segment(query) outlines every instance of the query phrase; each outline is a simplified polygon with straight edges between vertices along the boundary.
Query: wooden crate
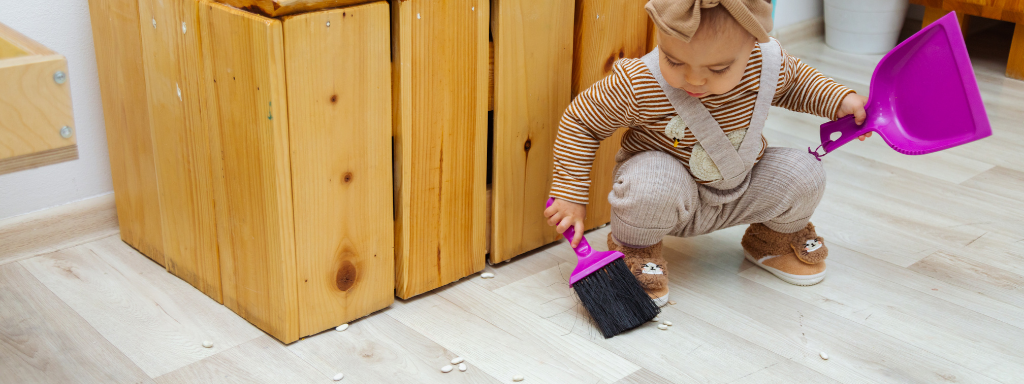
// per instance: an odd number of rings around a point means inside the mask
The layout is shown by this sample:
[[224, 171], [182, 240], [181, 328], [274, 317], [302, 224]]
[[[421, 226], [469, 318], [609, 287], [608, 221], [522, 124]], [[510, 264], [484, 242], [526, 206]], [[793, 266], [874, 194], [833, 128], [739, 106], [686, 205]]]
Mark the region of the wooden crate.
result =
[[136, 248], [282, 342], [291, 342], [387, 307], [394, 299], [394, 231], [391, 169], [392, 155], [390, 39], [389, 5], [381, 2], [272, 19], [205, 0], [93, 1], [94, 25], [122, 236], [128, 242], [155, 239]]
[[13, 172], [78, 159], [78, 154], [72, 108], [67, 61], [63, 56], [5, 26], [0, 23], [0, 175]]
[[143, 65], [138, 5], [137, 0], [89, 0], [89, 7], [98, 71], [115, 199], [121, 239], [159, 264], [164, 265], [164, 252], [162, 222], [159, 200], [145, 76]]
[[395, 176], [396, 238], [396, 295], [401, 298], [408, 298], [452, 282], [483, 269], [485, 262], [485, 213], [487, 145], [488, 33], [489, 2], [485, 0], [392, 0], [392, 24]]
[[220, 230], [220, 262], [224, 304], [283, 342], [291, 342], [381, 309], [393, 302], [393, 234], [391, 184], [391, 130], [388, 5], [382, 2], [294, 16], [280, 21], [212, 3], [201, 7], [199, 14], [211, 106], [211, 122], [216, 169], [222, 170], [214, 182], [216, 198], [225, 203], [217, 215]]
[[926, 6], [922, 27], [927, 26], [950, 12], [956, 11], [962, 29], [965, 31], [971, 17], [982, 17], [1015, 23], [1015, 28], [1007, 61], [1006, 76], [1019, 80], [1024, 80], [1024, 0], [911, 0], [912, 3]]
[[491, 27], [495, 49], [495, 87], [492, 193], [492, 222], [490, 257], [492, 263], [501, 262], [557, 240], [560, 236], [546, 221], [542, 214], [552, 182], [553, 146], [560, 120], [570, 100], [571, 86], [574, 0], [494, 0]]
[[[601, 79], [611, 74], [612, 67], [615, 61], [622, 58], [638, 58], [647, 53], [649, 25], [649, 19], [644, 9], [645, 1], [627, 0], [576, 0], [575, 34], [572, 79], [572, 93], [574, 97]], [[625, 131], [621, 128], [617, 133], [602, 143], [597, 153], [591, 175], [591, 185], [585, 227], [589, 230], [610, 222], [610, 205], [607, 198], [613, 183], [614, 158], [620, 147], [621, 139]]]

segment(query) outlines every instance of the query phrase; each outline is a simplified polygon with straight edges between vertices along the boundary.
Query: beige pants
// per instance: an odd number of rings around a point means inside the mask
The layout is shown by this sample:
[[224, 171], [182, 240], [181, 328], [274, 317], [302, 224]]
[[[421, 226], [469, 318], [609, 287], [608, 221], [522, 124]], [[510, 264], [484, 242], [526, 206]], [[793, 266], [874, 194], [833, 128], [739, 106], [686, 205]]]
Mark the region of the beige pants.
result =
[[611, 207], [611, 229], [614, 239], [623, 245], [640, 248], [656, 244], [665, 236], [691, 237], [742, 224], [761, 223], [778, 232], [793, 233], [803, 229], [823, 196], [825, 185], [825, 174], [822, 164], [806, 151], [789, 148], [768, 147], [761, 160], [751, 169], [749, 184], [745, 184], [746, 189], [733, 200], [721, 204], [702, 199], [701, 195], [713, 196], [720, 193], [704, 185], [697, 184], [681, 162], [667, 153], [656, 151], [642, 152], [627, 158], [616, 166], [613, 189], [609, 196]]

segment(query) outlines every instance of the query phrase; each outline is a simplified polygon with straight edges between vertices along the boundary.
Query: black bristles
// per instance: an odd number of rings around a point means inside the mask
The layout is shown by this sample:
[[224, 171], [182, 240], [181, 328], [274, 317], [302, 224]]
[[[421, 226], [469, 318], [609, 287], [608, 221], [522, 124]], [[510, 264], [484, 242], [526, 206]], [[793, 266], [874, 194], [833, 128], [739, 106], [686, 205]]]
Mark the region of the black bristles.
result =
[[649, 321], [659, 314], [661, 310], [646, 293], [625, 264], [624, 260], [620, 258], [572, 285], [576, 293], [582, 303], [601, 330], [605, 338], [609, 338]]

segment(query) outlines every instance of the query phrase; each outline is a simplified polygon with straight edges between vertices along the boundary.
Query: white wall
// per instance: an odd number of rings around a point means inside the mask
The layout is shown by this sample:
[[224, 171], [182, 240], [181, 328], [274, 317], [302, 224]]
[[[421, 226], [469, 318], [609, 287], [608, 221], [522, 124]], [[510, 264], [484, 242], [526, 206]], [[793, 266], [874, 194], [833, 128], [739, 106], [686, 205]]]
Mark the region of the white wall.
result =
[[823, 17], [823, 0], [772, 0], [775, 5], [774, 24], [774, 28], [776, 31], [787, 26], [819, 17]]
[[0, 219], [113, 192], [97, 72], [87, 0], [0, 0], [0, 22], [65, 56], [68, 61], [75, 124], [79, 156], [78, 160], [66, 162], [0, 176]]

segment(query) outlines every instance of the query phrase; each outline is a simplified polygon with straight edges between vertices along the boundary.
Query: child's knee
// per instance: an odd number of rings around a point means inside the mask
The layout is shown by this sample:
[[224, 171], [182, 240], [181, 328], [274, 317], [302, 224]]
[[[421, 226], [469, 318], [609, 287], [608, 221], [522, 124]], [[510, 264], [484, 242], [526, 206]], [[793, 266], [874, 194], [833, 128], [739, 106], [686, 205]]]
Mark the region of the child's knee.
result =
[[682, 220], [687, 220], [692, 206], [697, 200], [696, 184], [681, 163], [670, 155], [659, 152], [645, 152], [633, 156], [619, 167], [612, 190], [608, 196], [615, 222], [638, 228], [666, 230], [673, 228]]
[[824, 193], [826, 182], [826, 176], [822, 162], [817, 160], [813, 155], [793, 148], [774, 148], [768, 148], [762, 161], [770, 156], [771, 160], [780, 164], [778, 177], [784, 178], [783, 184], [790, 186], [796, 196], [803, 198], [819, 199]]

